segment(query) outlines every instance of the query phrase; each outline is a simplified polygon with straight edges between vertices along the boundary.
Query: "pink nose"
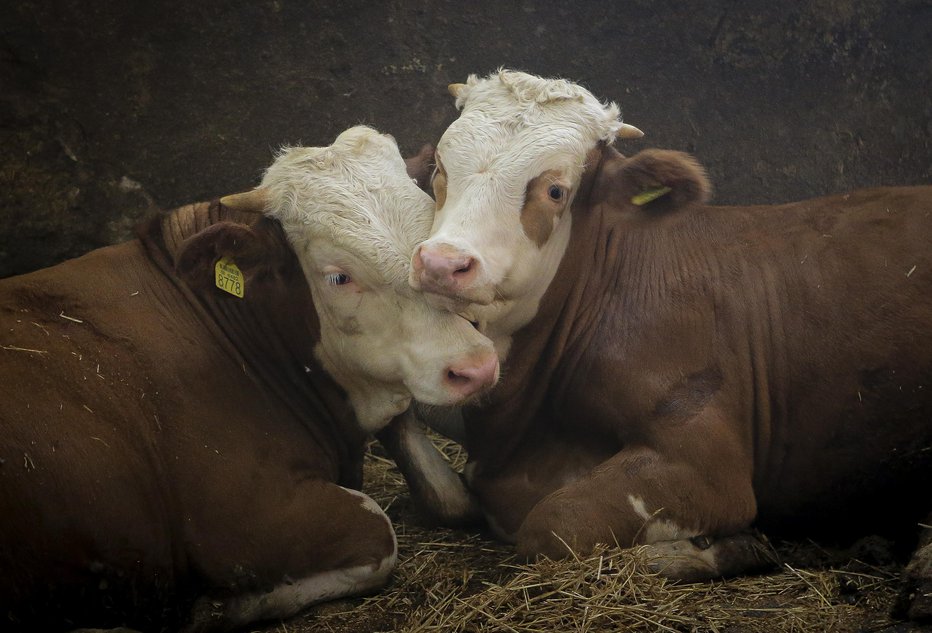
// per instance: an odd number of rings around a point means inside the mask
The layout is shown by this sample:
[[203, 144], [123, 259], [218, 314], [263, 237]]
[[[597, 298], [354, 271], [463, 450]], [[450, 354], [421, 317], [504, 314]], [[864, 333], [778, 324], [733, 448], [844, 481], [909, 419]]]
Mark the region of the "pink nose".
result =
[[499, 367], [498, 357], [493, 351], [464, 361], [455, 363], [446, 369], [445, 383], [450, 390], [462, 398], [466, 398], [493, 386], [498, 381]]
[[419, 282], [422, 291], [448, 295], [454, 295], [474, 281], [478, 273], [479, 265], [477, 261], [467, 253], [448, 244], [441, 244], [432, 245], [423, 245], [418, 248], [412, 261], [414, 272]]

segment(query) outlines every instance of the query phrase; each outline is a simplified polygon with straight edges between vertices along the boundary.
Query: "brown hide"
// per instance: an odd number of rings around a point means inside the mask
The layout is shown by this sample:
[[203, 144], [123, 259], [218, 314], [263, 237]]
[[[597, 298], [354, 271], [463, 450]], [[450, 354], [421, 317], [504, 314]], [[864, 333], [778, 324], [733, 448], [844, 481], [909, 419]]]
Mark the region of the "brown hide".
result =
[[[753, 524], [808, 533], [850, 527], [862, 532], [926, 511], [928, 499], [914, 497], [915, 486], [932, 472], [932, 187], [880, 188], [777, 206], [739, 207], [700, 206], [705, 192], [701, 170], [690, 157], [674, 152], [645, 152], [629, 160], [605, 148], [600, 165], [586, 175], [572, 209], [573, 229], [567, 252], [533, 322], [516, 333], [501, 383], [486, 406], [466, 412], [472, 486], [497, 528], [517, 539], [520, 552], [566, 555], [566, 548], [552, 533], [583, 552], [597, 542], [629, 544], [662, 538], [733, 534]], [[672, 186], [673, 192], [641, 208], [631, 203], [632, 195], [658, 184]], [[643, 502], [642, 513], [635, 512], [633, 500]]]
[[[215, 203], [184, 207], [152, 222], [138, 240], [98, 250], [59, 266], [0, 281], [0, 564], [0, 629], [50, 630], [60, 626], [171, 623], [195, 596], [266, 590], [283, 581], [349, 565], [377, 564], [394, 546], [385, 520], [343, 499], [335, 483], [357, 488], [361, 482], [362, 439], [343, 393], [314, 359], [312, 346], [320, 335], [309, 289], [277, 223], [235, 214]], [[247, 276], [244, 300], [212, 287], [213, 263], [222, 253], [236, 258]], [[175, 274], [175, 260], [191, 285]]]
[[406, 169], [408, 174], [417, 184], [423, 190], [429, 192], [431, 186], [430, 179], [435, 167], [435, 148], [429, 144], [423, 144], [416, 155], [405, 159]]

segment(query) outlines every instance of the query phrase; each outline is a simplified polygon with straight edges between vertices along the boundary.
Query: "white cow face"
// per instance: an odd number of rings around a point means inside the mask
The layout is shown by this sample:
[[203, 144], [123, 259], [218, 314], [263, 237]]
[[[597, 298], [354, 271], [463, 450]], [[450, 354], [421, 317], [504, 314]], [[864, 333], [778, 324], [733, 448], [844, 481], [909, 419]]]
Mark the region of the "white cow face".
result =
[[620, 123], [618, 106], [601, 104], [588, 91], [572, 83], [503, 70], [483, 80], [471, 75], [466, 85], [450, 86], [463, 113], [445, 132], [437, 147], [437, 169], [433, 181], [437, 210], [430, 238], [414, 250], [410, 282], [413, 287], [433, 296], [433, 302], [452, 310], [469, 312], [487, 331], [511, 333], [529, 321], [558, 267], [570, 235], [570, 206], [579, 186], [589, 152], [601, 141], [610, 142], [618, 135], [638, 136], [638, 129]]
[[321, 324], [321, 340], [316, 351], [324, 366], [347, 391], [361, 424], [371, 432], [408, 407], [412, 397], [429, 404], [458, 404], [492, 386], [498, 379], [498, 361], [490, 342], [462, 317], [430, 308], [425, 298], [408, 287], [410, 252], [429, 232], [434, 202], [408, 177], [403, 160], [393, 139], [367, 127], [355, 127], [341, 134], [329, 148], [286, 148], [267, 171], [261, 187], [267, 192], [272, 215], [281, 222], [308, 279]]

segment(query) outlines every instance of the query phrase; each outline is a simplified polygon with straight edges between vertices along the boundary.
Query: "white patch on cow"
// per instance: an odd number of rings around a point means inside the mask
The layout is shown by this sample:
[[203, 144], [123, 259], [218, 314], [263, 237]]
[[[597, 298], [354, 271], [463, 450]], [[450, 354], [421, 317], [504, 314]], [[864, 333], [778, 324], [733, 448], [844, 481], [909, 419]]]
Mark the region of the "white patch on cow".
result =
[[367, 593], [384, 585], [397, 562], [397, 539], [391, 521], [378, 504], [366, 494], [349, 488], [342, 489], [359, 500], [365, 510], [384, 518], [393, 543], [391, 552], [376, 564], [354, 566], [315, 574], [302, 579], [282, 583], [268, 592], [242, 595], [222, 603], [221, 611], [225, 626], [235, 627], [266, 619], [277, 619], [289, 617], [315, 603]]
[[682, 527], [671, 521], [657, 518], [658, 512], [649, 512], [643, 499], [630, 493], [627, 498], [635, 514], [644, 520], [645, 524], [640, 541], [648, 544], [663, 541], [668, 541], [686, 539], [699, 535], [698, 531]]
[[370, 565], [357, 566], [325, 572], [296, 581], [280, 585], [269, 592], [241, 596], [226, 603], [223, 614], [228, 626], [237, 627], [261, 620], [287, 618], [314, 604], [325, 601], [368, 593], [385, 585], [398, 557], [396, 552], [374, 567]]
[[587, 156], [599, 141], [611, 143], [621, 125], [617, 105], [600, 103], [588, 90], [565, 80], [545, 79], [518, 72], [502, 70], [481, 80], [472, 74], [457, 96], [456, 106], [462, 108], [462, 114], [446, 131], [438, 144], [437, 154], [446, 172], [446, 200], [435, 216], [431, 237], [423, 245], [429, 249], [454, 248], [478, 261], [476, 278], [457, 297], [477, 304], [469, 308], [470, 317], [482, 323], [501, 354], [511, 334], [532, 318], [563, 257], [570, 234], [570, 214], [565, 212], [555, 225], [550, 237], [541, 247], [525, 234], [520, 217], [528, 182], [549, 169], [561, 175], [561, 179], [569, 183], [568, 205], [577, 192]]
[[352, 496], [359, 498], [361, 501], [361, 506], [366, 510], [374, 514], [384, 517], [386, 522], [394, 535], [392, 525], [390, 520], [378, 503], [361, 491], [340, 486], [343, 490]]
[[475, 363], [487, 368], [494, 352], [491, 343], [461, 317], [432, 309], [423, 296], [408, 287], [410, 256], [417, 243], [426, 237], [433, 218], [433, 201], [408, 178], [404, 162], [393, 139], [361, 125], [341, 133], [330, 147], [284, 149], [266, 172], [262, 184], [270, 199], [270, 215], [280, 221], [308, 279], [321, 325], [321, 339], [315, 351], [326, 369], [345, 389], [363, 429], [374, 432], [408, 407], [412, 397], [432, 405], [458, 404], [468, 397], [449, 380], [449, 368]]

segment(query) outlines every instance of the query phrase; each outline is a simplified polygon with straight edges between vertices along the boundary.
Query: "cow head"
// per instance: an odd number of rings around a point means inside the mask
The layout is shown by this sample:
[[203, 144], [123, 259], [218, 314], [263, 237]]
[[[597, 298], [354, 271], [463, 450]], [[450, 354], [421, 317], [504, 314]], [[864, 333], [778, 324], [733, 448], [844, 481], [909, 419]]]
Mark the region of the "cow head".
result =
[[610, 143], [616, 136], [635, 137], [643, 135], [635, 127], [621, 123], [616, 104], [601, 104], [589, 91], [567, 81], [544, 79], [523, 73], [503, 70], [482, 80], [470, 75], [467, 83], [450, 86], [462, 114], [446, 131], [438, 144], [433, 182], [437, 210], [430, 238], [419, 245], [413, 254], [410, 284], [433, 296], [434, 303], [458, 311], [467, 307], [479, 322], [495, 321], [513, 331], [532, 317], [538, 302], [553, 277], [571, 233], [569, 208], [577, 191], [590, 154], [600, 141]]
[[490, 342], [462, 317], [433, 309], [408, 283], [411, 250], [428, 234], [433, 213], [433, 200], [411, 179], [393, 138], [361, 126], [344, 131], [330, 147], [296, 147], [283, 150], [267, 170], [259, 189], [222, 199], [222, 203], [243, 210], [258, 209], [280, 222], [309, 284], [320, 323], [321, 338], [315, 352], [326, 369], [347, 392], [361, 424], [372, 432], [409, 406], [412, 396], [425, 403], [442, 405], [459, 404], [492, 386], [498, 379], [498, 361]]

